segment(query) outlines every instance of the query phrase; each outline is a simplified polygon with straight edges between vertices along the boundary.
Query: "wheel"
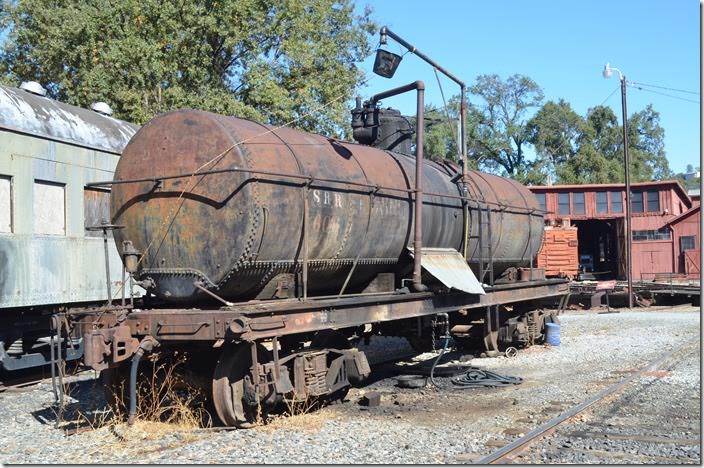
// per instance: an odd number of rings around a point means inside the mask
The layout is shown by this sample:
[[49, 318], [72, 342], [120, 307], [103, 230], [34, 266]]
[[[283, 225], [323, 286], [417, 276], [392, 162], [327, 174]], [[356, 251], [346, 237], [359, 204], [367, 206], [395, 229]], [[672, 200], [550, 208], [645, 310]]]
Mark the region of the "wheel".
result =
[[[246, 403], [245, 398], [245, 378], [250, 375], [250, 369], [252, 365], [251, 343], [240, 343], [225, 347], [216, 365], [213, 378], [212, 389], [213, 402], [217, 414], [223, 424], [227, 426], [242, 427], [249, 427], [255, 423], [259, 414], [259, 408]], [[257, 344], [257, 359], [260, 364], [268, 362], [272, 359], [269, 351], [260, 344]], [[261, 407], [262, 413], [267, 408]]]
[[[348, 349], [351, 347], [349, 342], [345, 336], [341, 332], [334, 330], [323, 330], [317, 333], [316, 333], [311, 342], [310, 349]], [[350, 389], [350, 386], [346, 386], [335, 391], [324, 398], [329, 401], [343, 400], [347, 395]], [[328, 368], [335, 357], [335, 356], [328, 352], [327, 362]]]

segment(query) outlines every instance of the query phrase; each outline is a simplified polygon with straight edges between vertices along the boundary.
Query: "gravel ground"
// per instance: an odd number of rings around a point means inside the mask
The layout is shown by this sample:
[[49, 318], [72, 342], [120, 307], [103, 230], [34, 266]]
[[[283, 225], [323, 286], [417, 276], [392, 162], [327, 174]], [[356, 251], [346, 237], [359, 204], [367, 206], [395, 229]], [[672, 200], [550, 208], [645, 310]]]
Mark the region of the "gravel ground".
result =
[[[48, 383], [43, 383], [26, 392], [0, 394], [0, 420], [4, 421], [0, 439], [0, 461], [7, 463], [434, 463], [468, 463], [479, 459], [527, 432], [686, 341], [699, 336], [700, 319], [698, 307], [680, 306], [614, 314], [570, 311], [561, 317], [562, 346], [556, 347], [537, 346], [520, 352], [515, 358], [475, 358], [469, 361], [473, 366], [525, 379], [521, 385], [498, 389], [465, 390], [425, 388], [416, 390], [396, 388], [393, 376], [403, 373], [403, 365], [377, 367], [365, 387], [352, 389], [346, 401], [308, 414], [274, 419], [271, 424], [248, 430], [194, 432], [161, 425], [138, 424], [130, 429], [121, 424], [68, 436], [53, 427], [52, 393]], [[622, 414], [614, 410], [611, 419], [602, 419], [628, 435], [628, 429], [644, 436], [699, 439], [701, 413], [699, 403], [700, 375], [696, 352], [672, 366], [671, 374], [644, 378], [633, 384], [630, 400], [638, 403], [640, 410]], [[661, 444], [640, 441], [635, 453], [625, 449], [619, 457], [602, 459], [611, 462], [659, 461], [658, 456], [689, 462], [699, 461], [699, 445]], [[73, 385], [74, 408], [94, 408], [101, 405], [101, 395], [91, 374], [81, 375]], [[372, 362], [411, 351], [403, 339], [378, 338], [365, 348]], [[381, 393], [381, 406], [369, 408], [357, 404], [362, 394], [373, 391]], [[594, 432], [596, 427], [585, 425], [568, 430], [569, 443], [556, 438], [554, 444], [580, 444], [575, 432]], [[560, 445], [553, 445], [544, 458], [541, 451], [529, 461], [559, 462]], [[632, 424], [643, 412], [648, 427], [665, 430], [648, 432]], [[669, 407], [660, 411], [647, 410], [660, 401]], [[460, 354], [454, 353], [448, 359], [460, 359]], [[443, 385], [449, 385], [448, 379], [440, 379]]]
[[701, 464], [700, 447], [700, 423], [701, 413], [699, 393], [699, 368], [701, 356], [699, 342], [685, 347], [655, 371], [646, 372], [643, 377], [604, 404], [599, 405], [560, 426], [557, 431], [533, 445], [515, 460], [521, 463], [630, 463]]

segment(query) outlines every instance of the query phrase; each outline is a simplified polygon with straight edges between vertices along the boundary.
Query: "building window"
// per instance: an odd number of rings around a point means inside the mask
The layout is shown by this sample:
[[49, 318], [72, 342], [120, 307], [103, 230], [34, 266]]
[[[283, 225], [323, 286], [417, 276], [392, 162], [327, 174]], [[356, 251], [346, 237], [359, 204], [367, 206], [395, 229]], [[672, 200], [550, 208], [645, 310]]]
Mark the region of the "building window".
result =
[[[87, 228], [99, 226], [110, 222], [109, 202], [110, 191], [106, 190], [90, 188], [84, 189], [84, 225], [86, 237], [103, 237], [102, 231], [91, 230]], [[112, 238], [112, 230], [108, 230], [108, 236]]]
[[573, 214], [585, 214], [585, 194], [582, 192], [574, 192], [573, 195]]
[[570, 214], [570, 193], [558, 193], [558, 214]]
[[611, 210], [612, 213], [623, 213], [623, 201], [622, 192], [610, 192]]
[[660, 210], [659, 195], [659, 191], [647, 191], [647, 212], [659, 212]]
[[0, 233], [13, 233], [12, 205], [12, 178], [8, 176], [0, 175]]
[[666, 240], [671, 240], [671, 231], [667, 228], [662, 228], [658, 230], [636, 230], [632, 231], [632, 237], [634, 241], [643, 241]]
[[537, 200], [540, 207], [543, 211], [547, 211], [546, 206], [546, 194], [544, 193], [536, 193], [534, 194]]
[[65, 185], [51, 182], [39, 181], [34, 181], [34, 188], [33, 214], [34, 224], [34, 232], [37, 234], [60, 235], [65, 235], [66, 231], [65, 214]]
[[633, 213], [644, 213], [644, 207], [643, 192], [631, 192], [631, 209]]
[[680, 250], [682, 251], [691, 250], [695, 250], [695, 236], [681, 236], [680, 239]]
[[608, 203], [607, 192], [596, 192], [596, 210], [597, 214], [603, 214], [608, 213]]

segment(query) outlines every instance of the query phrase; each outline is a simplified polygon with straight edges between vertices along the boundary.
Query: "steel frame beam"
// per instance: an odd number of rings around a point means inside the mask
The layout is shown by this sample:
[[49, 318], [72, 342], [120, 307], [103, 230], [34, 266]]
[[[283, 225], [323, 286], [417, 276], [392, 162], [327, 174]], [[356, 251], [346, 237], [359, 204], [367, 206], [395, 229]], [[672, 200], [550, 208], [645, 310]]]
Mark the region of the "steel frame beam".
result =
[[87, 314], [83, 311], [68, 312], [75, 314], [86, 314], [83, 318], [76, 316], [85, 333], [120, 325], [129, 327], [132, 336], [139, 337], [150, 335], [163, 343], [171, 342], [233, 340], [250, 342], [293, 334], [313, 332], [326, 329], [339, 329], [360, 326], [365, 324], [391, 321], [457, 311], [461, 309], [479, 309], [494, 305], [515, 303], [560, 296], [569, 293], [569, 284], [561, 280], [545, 280], [496, 286], [489, 289], [485, 295], [472, 295], [461, 293], [436, 294], [430, 293], [386, 294], [314, 299], [303, 301], [295, 299], [241, 303], [219, 309], [208, 310], [196, 309], [162, 309], [114, 311], [104, 312], [97, 310]]

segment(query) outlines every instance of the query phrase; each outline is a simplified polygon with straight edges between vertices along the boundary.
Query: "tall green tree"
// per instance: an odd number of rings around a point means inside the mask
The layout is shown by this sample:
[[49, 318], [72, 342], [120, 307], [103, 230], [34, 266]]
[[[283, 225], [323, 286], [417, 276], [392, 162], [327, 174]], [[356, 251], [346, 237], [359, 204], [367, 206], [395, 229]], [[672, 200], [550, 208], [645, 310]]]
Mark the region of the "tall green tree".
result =
[[531, 113], [541, 105], [544, 96], [539, 86], [530, 78], [520, 75], [513, 75], [504, 80], [497, 75], [479, 75], [475, 82], [469, 89], [470, 93], [478, 97], [481, 101], [468, 107], [468, 140], [473, 156], [483, 168], [509, 176], [522, 182], [530, 182], [535, 174], [526, 151], [529, 135], [527, 124]]
[[8, 34], [0, 59], [0, 66], [7, 81], [34, 80], [44, 83], [52, 97], [83, 107], [98, 99], [108, 101], [119, 118], [142, 123], [159, 113], [180, 107], [192, 107], [279, 124], [295, 120], [300, 128], [329, 134], [340, 134], [349, 120], [346, 103], [355, 93], [364, 74], [354, 64], [370, 54], [369, 38], [374, 29], [368, 9], [362, 16], [355, 15], [353, 0], [120, 0], [3, 0], [1, 22]]
[[557, 102], [548, 101], [543, 106], [530, 120], [527, 125], [528, 141], [534, 146], [536, 153], [544, 157], [548, 168], [554, 170], [554, 168], [563, 164], [570, 158], [577, 154], [580, 146], [580, 141], [585, 133], [587, 125], [585, 119], [575, 112], [567, 101], [561, 99]]
[[[584, 118], [575, 113], [567, 103], [561, 100], [557, 103], [548, 101], [529, 122], [530, 135], [529, 140], [534, 146], [539, 159], [533, 164], [555, 177], [559, 184], [624, 182], [623, 157], [623, 130], [616, 115], [609, 107], [597, 106], [589, 110]], [[659, 115], [650, 104], [644, 110], [634, 113], [628, 120], [630, 167], [632, 181], [660, 180], [671, 176], [664, 149], [664, 130], [660, 124]]]

